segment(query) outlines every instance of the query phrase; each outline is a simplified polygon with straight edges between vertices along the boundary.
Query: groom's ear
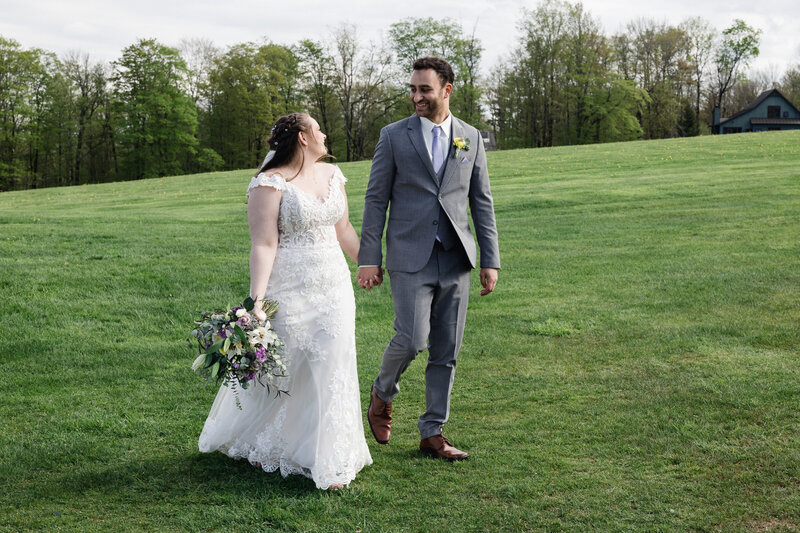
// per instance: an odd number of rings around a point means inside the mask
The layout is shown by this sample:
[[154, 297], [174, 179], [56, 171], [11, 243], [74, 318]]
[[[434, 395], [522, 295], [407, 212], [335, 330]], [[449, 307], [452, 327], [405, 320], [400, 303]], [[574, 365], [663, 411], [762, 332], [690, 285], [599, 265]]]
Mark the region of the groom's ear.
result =
[[445, 98], [449, 97], [451, 94], [453, 89], [453, 85], [450, 83], [446, 83], [444, 88], [445, 94]]

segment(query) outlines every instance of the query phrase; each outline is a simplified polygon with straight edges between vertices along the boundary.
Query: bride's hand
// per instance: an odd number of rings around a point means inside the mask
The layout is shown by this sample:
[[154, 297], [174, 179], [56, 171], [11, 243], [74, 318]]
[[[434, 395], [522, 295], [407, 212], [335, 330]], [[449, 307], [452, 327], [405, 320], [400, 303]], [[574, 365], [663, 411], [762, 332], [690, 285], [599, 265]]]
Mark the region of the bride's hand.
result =
[[257, 319], [259, 323], [265, 322], [267, 318], [266, 314], [261, 307], [262, 303], [261, 301], [258, 301], [252, 311], [252, 313]]

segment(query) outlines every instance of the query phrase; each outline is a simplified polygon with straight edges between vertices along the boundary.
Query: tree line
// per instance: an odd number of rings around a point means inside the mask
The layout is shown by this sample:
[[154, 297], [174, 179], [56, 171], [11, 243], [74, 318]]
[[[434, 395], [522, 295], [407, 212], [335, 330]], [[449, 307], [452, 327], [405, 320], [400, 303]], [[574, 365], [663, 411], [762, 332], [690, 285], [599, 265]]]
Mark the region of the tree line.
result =
[[[743, 77], [749, 62], [758, 55], [759, 31], [738, 20], [720, 33], [704, 20], [692, 17], [676, 27], [647, 19], [633, 20], [622, 32], [608, 37], [582, 5], [555, 0], [544, 0], [533, 10], [522, 9], [518, 26], [521, 33], [508, 58], [492, 68], [489, 78], [480, 78], [483, 45], [452, 19], [410, 18], [390, 25], [382, 42], [363, 42], [355, 26], [341, 25], [323, 40], [303, 39], [292, 45], [246, 42], [219, 49], [210, 39], [189, 39], [173, 47], [145, 38], [123, 49], [119, 58], [107, 64], [90, 60], [89, 55], [73, 53], [60, 57], [41, 49], [23, 49], [17, 42], [0, 36], [0, 191], [5, 190], [138, 179], [169, 175], [255, 167], [263, 159], [270, 128], [278, 116], [301, 109], [312, 113], [328, 136], [329, 151], [341, 161], [370, 158], [381, 126], [413, 113], [407, 94], [408, 71], [414, 58], [434, 54], [449, 59], [457, 75], [450, 107], [455, 115], [481, 128], [494, 131], [500, 148], [531, 147], [669, 137], [707, 132], [714, 105], [721, 105], [724, 116], [749, 103], [762, 90], [773, 87], [774, 72]], [[800, 65], [783, 74], [779, 86], [794, 103], [800, 103]]]

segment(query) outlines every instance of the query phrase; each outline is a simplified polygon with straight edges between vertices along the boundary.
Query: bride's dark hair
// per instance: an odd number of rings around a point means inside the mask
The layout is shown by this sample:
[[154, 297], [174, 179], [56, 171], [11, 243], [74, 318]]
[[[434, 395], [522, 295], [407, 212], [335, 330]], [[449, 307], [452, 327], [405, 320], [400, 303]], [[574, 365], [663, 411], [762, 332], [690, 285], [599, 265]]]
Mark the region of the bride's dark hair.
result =
[[[310, 116], [305, 113], [293, 113], [279, 118], [275, 123], [272, 129], [268, 142], [270, 149], [275, 151], [273, 158], [261, 167], [257, 173], [257, 175], [269, 169], [283, 166], [290, 163], [298, 151], [302, 152], [300, 149], [300, 143], [298, 135], [301, 131], [311, 135]], [[304, 159], [301, 163], [301, 168], [304, 161]]]

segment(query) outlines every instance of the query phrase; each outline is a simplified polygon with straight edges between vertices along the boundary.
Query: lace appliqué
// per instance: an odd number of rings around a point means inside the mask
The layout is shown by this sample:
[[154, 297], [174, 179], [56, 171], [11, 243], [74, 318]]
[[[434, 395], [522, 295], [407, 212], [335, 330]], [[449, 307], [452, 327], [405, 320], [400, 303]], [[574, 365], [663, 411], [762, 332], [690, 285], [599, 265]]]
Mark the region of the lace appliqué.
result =
[[286, 186], [286, 181], [280, 176], [276, 174], [268, 175], [261, 173], [251, 179], [250, 183], [247, 190], [247, 196], [249, 197], [251, 189], [261, 186], [268, 186], [281, 191], [285, 190]]

